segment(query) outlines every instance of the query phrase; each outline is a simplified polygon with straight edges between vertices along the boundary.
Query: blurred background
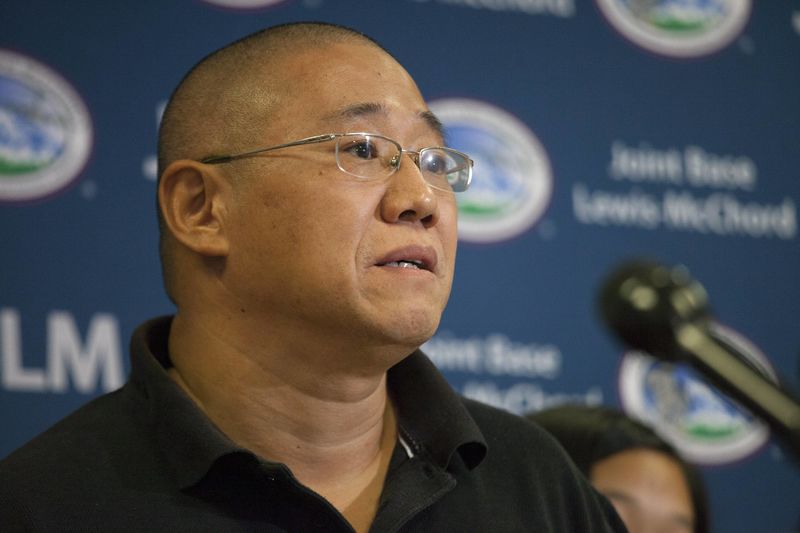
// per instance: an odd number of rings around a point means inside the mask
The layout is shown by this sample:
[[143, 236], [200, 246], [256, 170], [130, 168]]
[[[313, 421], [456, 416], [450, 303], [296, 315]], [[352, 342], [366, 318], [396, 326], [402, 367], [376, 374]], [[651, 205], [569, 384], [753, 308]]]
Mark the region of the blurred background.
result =
[[449, 145], [469, 153], [476, 162], [474, 187], [459, 200], [461, 241], [453, 294], [438, 333], [424, 348], [457, 390], [469, 396], [520, 414], [565, 402], [612, 405], [650, 423], [702, 471], [709, 489], [714, 530], [722, 532], [790, 532], [800, 525], [800, 467], [755, 417], [709, 385], [688, 367], [660, 362], [617, 343], [597, 315], [597, 291], [611, 269], [635, 257], [686, 266], [708, 291], [718, 334], [758, 366], [796, 390], [800, 379], [800, 252], [797, 222], [800, 180], [800, 2], [735, 0], [140, 0], [135, 2], [7, 0], [0, 3], [0, 354], [0, 458], [94, 396], [121, 386], [128, 370], [127, 343], [132, 330], [148, 317], [173, 312], [161, 286], [154, 205], [156, 132], [164, 102], [187, 69], [212, 50], [257, 29], [288, 21], [319, 20], [351, 26], [378, 40], [406, 66], [447, 128]]

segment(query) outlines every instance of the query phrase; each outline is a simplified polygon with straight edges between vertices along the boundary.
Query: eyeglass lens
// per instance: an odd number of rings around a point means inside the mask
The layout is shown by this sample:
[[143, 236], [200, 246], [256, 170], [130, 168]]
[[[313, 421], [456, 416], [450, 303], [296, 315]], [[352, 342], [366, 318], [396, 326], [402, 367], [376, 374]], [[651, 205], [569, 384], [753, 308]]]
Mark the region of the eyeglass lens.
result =
[[[390, 176], [400, 165], [400, 146], [390, 139], [373, 135], [344, 135], [337, 139], [336, 153], [337, 163], [341, 170], [357, 177], [371, 179]], [[462, 192], [469, 184], [470, 169], [469, 160], [459, 153], [441, 148], [427, 148], [420, 150], [417, 163], [423, 176], [432, 187], [446, 191]]]

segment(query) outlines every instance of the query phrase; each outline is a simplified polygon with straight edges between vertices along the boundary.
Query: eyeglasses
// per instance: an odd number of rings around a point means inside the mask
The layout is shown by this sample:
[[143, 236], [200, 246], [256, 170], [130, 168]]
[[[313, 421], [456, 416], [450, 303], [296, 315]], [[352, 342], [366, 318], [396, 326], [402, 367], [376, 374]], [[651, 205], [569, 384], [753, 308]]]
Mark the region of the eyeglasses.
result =
[[335, 155], [338, 168], [347, 174], [366, 180], [385, 178], [399, 170], [403, 154], [408, 154], [417, 166], [427, 183], [433, 188], [448, 192], [465, 192], [471, 183], [473, 162], [468, 155], [454, 149], [443, 147], [428, 147], [415, 151], [402, 149], [400, 143], [381, 135], [361, 132], [359, 133], [333, 133], [314, 136], [291, 142], [232, 155], [209, 156], [199, 162], [207, 164], [221, 164], [284, 148], [325, 142], [336, 140]]

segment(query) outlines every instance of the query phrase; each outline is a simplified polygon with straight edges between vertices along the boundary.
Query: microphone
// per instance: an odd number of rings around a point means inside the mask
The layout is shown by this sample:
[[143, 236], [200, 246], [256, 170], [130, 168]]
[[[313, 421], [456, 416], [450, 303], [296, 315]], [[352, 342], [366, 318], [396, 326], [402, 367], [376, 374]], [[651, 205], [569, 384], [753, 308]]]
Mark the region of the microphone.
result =
[[600, 315], [608, 327], [628, 346], [669, 361], [686, 361], [716, 386], [766, 421], [774, 432], [782, 438], [789, 449], [800, 459], [800, 403], [789, 393], [754, 369], [730, 344], [720, 342], [710, 328], [713, 323], [706, 291], [683, 266], [668, 267], [649, 260], [635, 260], [621, 264], [607, 278], [601, 287], [598, 300]]

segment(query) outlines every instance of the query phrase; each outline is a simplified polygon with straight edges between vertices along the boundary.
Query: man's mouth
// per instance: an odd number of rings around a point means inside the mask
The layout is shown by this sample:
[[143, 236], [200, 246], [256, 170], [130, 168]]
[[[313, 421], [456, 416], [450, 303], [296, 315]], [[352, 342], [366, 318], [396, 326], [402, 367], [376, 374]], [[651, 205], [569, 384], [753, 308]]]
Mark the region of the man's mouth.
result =
[[424, 269], [424, 265], [422, 261], [414, 260], [401, 260], [399, 261], [394, 261], [386, 263], [382, 266], [398, 267], [401, 268], [405, 268]]
[[376, 262], [376, 265], [382, 267], [422, 270], [434, 273], [436, 269], [438, 258], [435, 250], [430, 247], [412, 245], [400, 248], [388, 253]]

